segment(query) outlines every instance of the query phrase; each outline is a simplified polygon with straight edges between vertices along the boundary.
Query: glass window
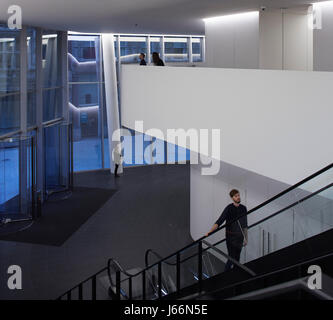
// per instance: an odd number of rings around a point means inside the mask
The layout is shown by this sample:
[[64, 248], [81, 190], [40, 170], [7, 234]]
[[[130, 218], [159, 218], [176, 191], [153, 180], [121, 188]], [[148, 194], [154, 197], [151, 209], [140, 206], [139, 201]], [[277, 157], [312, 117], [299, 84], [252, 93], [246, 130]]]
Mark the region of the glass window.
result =
[[36, 125], [36, 30], [32, 28], [28, 28], [27, 31], [27, 88], [28, 92], [27, 113], [27, 127], [31, 127]]
[[98, 169], [102, 167], [101, 135], [101, 120], [99, 84], [70, 84], [70, 111], [73, 128], [74, 150], [74, 171], [78, 171]]
[[29, 127], [27, 128], [36, 126], [36, 91], [29, 91], [27, 94], [27, 111], [28, 109], [27, 116], [27, 126]]
[[43, 120], [44, 122], [55, 119], [61, 117], [62, 113], [61, 106], [62, 108], [61, 97], [60, 71], [59, 68], [60, 67], [59, 36], [56, 31], [45, 31], [44, 29], [42, 39], [42, 54], [43, 76]]
[[59, 37], [57, 31], [43, 31], [42, 49], [43, 69], [43, 88], [49, 88], [56, 87], [60, 85], [59, 61], [60, 57], [59, 50]]
[[19, 31], [7, 29], [7, 26], [0, 24], [0, 116], [0, 135], [20, 129], [20, 97], [19, 93], [20, 89], [20, 61], [19, 38]]
[[44, 89], [43, 92], [43, 118], [44, 122], [47, 121], [54, 119], [60, 118], [62, 116], [61, 103], [61, 88], [53, 88], [51, 89]]
[[154, 52], [159, 52], [157, 53], [161, 54], [161, 38], [159, 37], [150, 37], [150, 43], [151, 51], [151, 55]]
[[187, 38], [173, 37], [165, 37], [164, 41], [165, 43], [165, 61], [168, 62], [184, 62], [188, 61], [188, 55], [187, 44], [188, 40]]
[[139, 63], [139, 54], [142, 53], [147, 53], [147, 41], [146, 37], [132, 36], [120, 36], [120, 45], [121, 59], [121, 63], [124, 64]]
[[[69, 59], [69, 77], [70, 81], [69, 86], [70, 115], [73, 126], [74, 154], [74, 171], [94, 170], [102, 168], [102, 129], [103, 125], [102, 120], [102, 107], [104, 107], [101, 98], [101, 91], [104, 83], [99, 81], [101, 77], [100, 70], [101, 59], [100, 44], [100, 37], [92, 35], [71, 35], [68, 37]], [[107, 130], [104, 131], [107, 140]], [[107, 145], [104, 136], [104, 146]]]
[[202, 38], [192, 38], [192, 50], [193, 62], [202, 62], [201, 39]]
[[0, 135], [2, 135], [14, 131], [19, 130], [20, 126], [20, 94], [11, 94], [7, 95], [0, 96]]
[[94, 36], [70, 35], [68, 38], [68, 48], [69, 56], [68, 54], [69, 72], [69, 82], [95, 82], [99, 81], [100, 64], [99, 66], [100, 57], [98, 57], [100, 44], [99, 43], [99, 36]]

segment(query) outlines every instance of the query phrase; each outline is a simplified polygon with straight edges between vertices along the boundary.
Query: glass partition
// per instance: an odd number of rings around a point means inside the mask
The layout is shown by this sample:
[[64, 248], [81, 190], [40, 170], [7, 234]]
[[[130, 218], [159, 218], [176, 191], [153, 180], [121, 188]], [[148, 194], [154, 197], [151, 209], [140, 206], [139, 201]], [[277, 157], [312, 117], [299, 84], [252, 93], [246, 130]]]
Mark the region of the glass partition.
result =
[[[248, 218], [249, 223], [248, 234], [248, 244], [242, 249], [241, 256], [241, 262], [245, 263], [312, 237], [333, 228], [333, 168], [330, 168], [294, 189], [279, 197], [267, 204], [249, 213]], [[224, 252], [228, 252], [226, 245], [224, 228], [210, 236], [209, 240], [215, 247]]]
[[44, 159], [45, 181], [44, 191], [47, 197], [55, 193], [69, 189], [71, 187], [72, 179], [72, 126], [68, 124], [56, 123], [56, 124], [48, 126], [44, 128], [44, 148], [45, 152]]

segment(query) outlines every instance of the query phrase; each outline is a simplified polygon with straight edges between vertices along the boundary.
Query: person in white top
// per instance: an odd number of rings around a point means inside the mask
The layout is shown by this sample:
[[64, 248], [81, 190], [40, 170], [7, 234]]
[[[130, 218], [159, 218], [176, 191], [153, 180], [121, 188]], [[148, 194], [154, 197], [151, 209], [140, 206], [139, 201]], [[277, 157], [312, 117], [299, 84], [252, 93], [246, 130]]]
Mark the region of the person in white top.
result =
[[115, 164], [115, 169], [114, 173], [115, 177], [119, 177], [118, 173], [118, 169], [119, 167], [122, 163], [122, 158], [121, 145], [120, 143], [116, 145], [116, 146], [113, 150], [112, 157], [113, 155], [113, 160]]

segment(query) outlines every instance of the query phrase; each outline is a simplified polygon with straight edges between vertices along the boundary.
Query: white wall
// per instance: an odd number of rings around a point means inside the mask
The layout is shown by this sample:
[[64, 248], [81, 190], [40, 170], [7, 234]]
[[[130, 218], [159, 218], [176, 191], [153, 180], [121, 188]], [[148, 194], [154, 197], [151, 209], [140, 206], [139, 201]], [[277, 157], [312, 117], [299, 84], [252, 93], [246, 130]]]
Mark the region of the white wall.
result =
[[312, 14], [307, 7], [294, 8], [279, 10], [275, 9], [271, 9], [260, 13], [259, 34], [260, 32], [260, 68], [265, 69], [302, 70], [307, 71], [313, 71], [313, 30], [310, 28], [309, 19], [312, 19]]
[[237, 68], [258, 68], [259, 64], [259, 25], [258, 12], [254, 13], [250, 13], [223, 17], [217, 20], [209, 20], [205, 22], [206, 48], [206, 61], [205, 66], [210, 67]]
[[[122, 66], [122, 125], [134, 129], [135, 120], [144, 120], [144, 129], [157, 128], [162, 130], [166, 136], [167, 129], [180, 128], [187, 130], [191, 128], [202, 129], [221, 129], [221, 154], [219, 160], [288, 184], [293, 184], [316, 171], [331, 163], [333, 158], [333, 147], [331, 149], [333, 108], [332, 109], [331, 85], [333, 81], [333, 73], [286, 71], [230, 69], [212, 68], [185, 68]], [[188, 143], [180, 147], [191, 147]]]
[[209, 67], [232, 68], [236, 68], [292, 70], [296, 70], [313, 71], [313, 31], [310, 27], [309, 21], [312, 17], [311, 7], [304, 7], [291, 8], [280, 10], [274, 9], [258, 12], [244, 13], [205, 20], [206, 48], [206, 61], [205, 66]]
[[315, 11], [317, 11], [317, 15], [315, 14], [317, 21], [319, 29], [314, 29], [314, 70], [319, 71], [333, 71], [333, 7], [333, 1], [328, 1], [330, 2], [326, 2], [315, 4], [314, 7]]
[[283, 69], [283, 54], [282, 50], [283, 46], [282, 27], [282, 16], [280, 10], [271, 10], [260, 13], [260, 22], [259, 26], [260, 42], [260, 69], [275, 69], [279, 70]]

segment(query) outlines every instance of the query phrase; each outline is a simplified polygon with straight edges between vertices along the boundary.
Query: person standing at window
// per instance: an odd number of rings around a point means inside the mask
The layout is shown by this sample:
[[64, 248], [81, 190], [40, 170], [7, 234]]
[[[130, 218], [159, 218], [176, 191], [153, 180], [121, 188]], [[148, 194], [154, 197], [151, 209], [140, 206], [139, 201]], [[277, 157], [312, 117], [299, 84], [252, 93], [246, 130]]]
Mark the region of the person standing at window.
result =
[[[238, 262], [240, 261], [240, 256], [242, 247], [247, 245], [248, 241], [248, 235], [247, 228], [248, 230], [247, 215], [247, 209], [244, 205], [240, 204], [241, 200], [239, 191], [235, 189], [232, 189], [229, 194], [233, 202], [226, 207], [219, 218], [215, 223], [211, 230], [205, 235], [207, 236], [214, 231], [226, 221], [226, 242], [229, 256]], [[230, 260], [228, 260], [225, 266], [225, 271], [232, 269], [234, 263]]]
[[140, 53], [139, 57], [140, 61], [140, 65], [147, 65], [146, 61], [145, 60], [145, 54], [144, 53]]
[[155, 66], [164, 66], [164, 63], [162, 59], [161, 60], [158, 52], [153, 52], [152, 56], [153, 62]]

